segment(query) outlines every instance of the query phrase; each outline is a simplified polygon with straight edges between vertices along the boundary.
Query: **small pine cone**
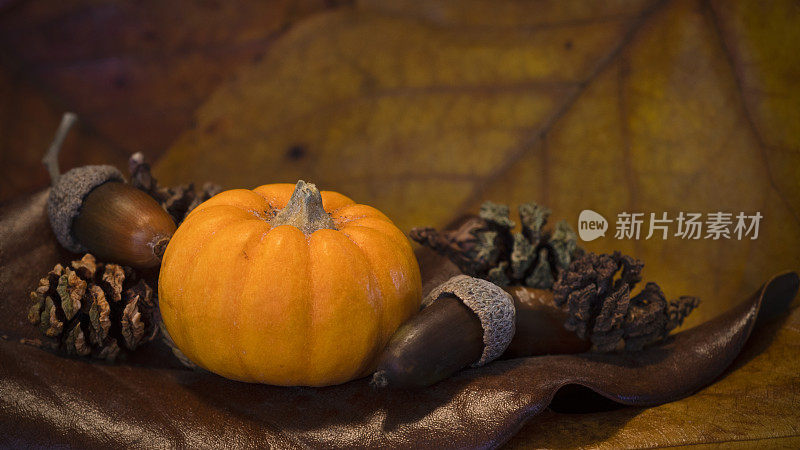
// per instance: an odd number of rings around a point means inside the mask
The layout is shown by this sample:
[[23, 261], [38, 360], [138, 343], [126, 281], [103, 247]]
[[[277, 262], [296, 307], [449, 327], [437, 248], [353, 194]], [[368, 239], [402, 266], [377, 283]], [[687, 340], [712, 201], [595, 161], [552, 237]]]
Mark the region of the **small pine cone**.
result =
[[221, 187], [212, 183], [205, 183], [200, 191], [196, 190], [193, 183], [172, 187], [162, 187], [152, 175], [150, 165], [145, 161], [144, 156], [140, 151], [129, 157], [129, 170], [131, 185], [145, 192], [155, 199], [172, 217], [176, 224], [180, 224], [195, 207], [222, 191]]
[[68, 355], [86, 356], [113, 361], [123, 349], [131, 351], [152, 340], [158, 332], [156, 316], [156, 297], [153, 289], [130, 268], [117, 265], [100, 263], [90, 254], [86, 254], [79, 260], [74, 261], [67, 267], [58, 264], [39, 282], [39, 286], [31, 293], [32, 305], [28, 313], [28, 321], [37, 326], [46, 338], [43, 345]]
[[572, 260], [584, 253], [577, 245], [577, 236], [565, 220], [557, 223], [552, 231], [544, 229], [551, 210], [533, 203], [521, 204], [518, 209], [522, 231], [514, 233], [515, 223], [509, 216], [509, 208], [505, 205], [487, 202], [482, 205], [478, 216], [470, 218], [455, 230], [441, 232], [431, 228], [413, 228], [409, 234], [411, 239], [447, 257], [456, 264], [463, 273], [473, 277], [483, 278], [501, 286], [520, 285], [542, 289], [550, 289], [558, 275], [567, 268]]
[[687, 315], [699, 305], [699, 299], [692, 297], [682, 297], [671, 302], [667, 301], [659, 286], [654, 283], [647, 283], [640, 293], [631, 298], [631, 293], [642, 277], [643, 262], [616, 252], [612, 255], [587, 253], [572, 262], [567, 270], [563, 271], [554, 286], [554, 300], [557, 305], [567, 310], [569, 314], [564, 327], [574, 332], [582, 339], [590, 339], [597, 351], [606, 352], [620, 349], [637, 350], [663, 339], [675, 328], [679, 326]]
[[447, 232], [440, 232], [432, 228], [415, 228], [411, 230], [410, 237], [414, 240], [451, 259], [459, 268], [463, 272], [471, 276], [485, 277], [490, 269], [497, 264], [497, 258], [499, 254], [496, 250], [497, 246], [491, 240], [496, 234], [487, 233], [488, 229], [486, 222], [478, 217], [472, 217], [463, 223], [458, 229]]

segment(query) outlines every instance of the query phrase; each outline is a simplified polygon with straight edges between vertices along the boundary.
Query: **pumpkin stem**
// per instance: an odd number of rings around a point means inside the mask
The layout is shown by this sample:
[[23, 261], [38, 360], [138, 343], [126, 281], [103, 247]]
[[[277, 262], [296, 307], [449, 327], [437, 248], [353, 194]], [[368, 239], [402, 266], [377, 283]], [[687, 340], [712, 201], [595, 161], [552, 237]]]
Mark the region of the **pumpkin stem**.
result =
[[308, 236], [314, 232], [321, 229], [336, 229], [333, 221], [323, 207], [321, 195], [319, 191], [315, 185], [301, 180], [297, 183], [294, 191], [286, 207], [278, 212], [271, 222], [272, 226], [275, 227], [282, 225], [291, 225], [296, 227]]

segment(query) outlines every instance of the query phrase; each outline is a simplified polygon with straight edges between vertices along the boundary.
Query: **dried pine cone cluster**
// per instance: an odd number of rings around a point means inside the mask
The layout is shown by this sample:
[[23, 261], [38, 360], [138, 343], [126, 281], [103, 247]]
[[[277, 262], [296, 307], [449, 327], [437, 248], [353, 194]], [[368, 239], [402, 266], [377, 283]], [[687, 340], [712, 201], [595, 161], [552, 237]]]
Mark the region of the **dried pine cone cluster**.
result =
[[658, 284], [648, 282], [639, 294], [631, 297], [632, 290], [641, 280], [642, 262], [616, 252], [612, 255], [588, 253], [573, 261], [567, 270], [562, 272], [554, 287], [554, 300], [557, 305], [566, 308], [569, 314], [565, 327], [574, 332], [582, 339], [589, 338], [597, 351], [606, 352], [622, 349], [638, 350], [667, 336], [671, 330], [681, 325], [686, 316], [699, 305], [699, 298], [684, 296], [668, 302]]
[[129, 172], [131, 185], [143, 191], [152, 197], [170, 214], [178, 226], [192, 209], [221, 191], [221, 187], [212, 183], [205, 183], [200, 191], [195, 190], [193, 183], [171, 187], [160, 186], [157, 180], [152, 176], [150, 166], [145, 160], [142, 152], [138, 152], [129, 157]]
[[571, 261], [583, 252], [577, 245], [577, 237], [566, 221], [558, 222], [552, 231], [544, 229], [551, 210], [534, 203], [521, 204], [518, 209], [521, 225], [521, 232], [512, 232], [517, 224], [509, 218], [509, 206], [487, 202], [481, 206], [479, 216], [470, 218], [456, 230], [440, 232], [432, 228], [413, 228], [409, 234], [412, 239], [448, 257], [467, 275], [486, 279], [500, 286], [519, 284], [542, 289], [550, 289], [559, 273], [569, 267]]
[[67, 268], [59, 264], [39, 281], [39, 286], [30, 294], [33, 302], [27, 317], [49, 339], [41, 345], [69, 355], [87, 356], [113, 361], [122, 349], [133, 350], [154, 338], [158, 330], [156, 299], [153, 290], [144, 279], [139, 278], [133, 269], [115, 264], [98, 263], [91, 254], [85, 254], [80, 260], [72, 261]]

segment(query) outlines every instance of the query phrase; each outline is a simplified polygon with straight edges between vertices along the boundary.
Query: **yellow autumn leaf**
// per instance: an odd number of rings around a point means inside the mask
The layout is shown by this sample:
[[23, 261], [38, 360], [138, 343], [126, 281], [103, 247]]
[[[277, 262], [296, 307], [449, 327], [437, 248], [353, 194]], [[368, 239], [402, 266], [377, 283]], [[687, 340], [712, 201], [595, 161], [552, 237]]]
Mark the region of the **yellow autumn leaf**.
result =
[[[714, 316], [779, 270], [800, 267], [800, 86], [800, 15], [792, 2], [749, 3], [674, 1], [561, 2], [419, 1], [361, 2], [349, 8], [306, 18], [274, 42], [262, 59], [242, 68], [196, 111], [197, 127], [182, 134], [155, 168], [165, 183], [210, 179], [232, 188], [304, 179], [381, 209], [401, 227], [443, 226], [488, 199], [512, 205], [534, 200], [554, 210], [551, 221], [566, 219], [575, 227], [580, 210], [593, 209], [608, 218], [612, 227], [605, 237], [584, 245], [594, 251], [622, 250], [645, 261], [645, 280], [657, 281], [669, 296], [698, 295], [704, 303], [688, 322], [690, 326]], [[673, 219], [681, 212], [720, 212], [762, 214], [758, 239], [685, 240], [677, 237], [645, 239], [647, 220], [639, 240], [614, 239], [614, 221], [621, 212], [666, 213]]]

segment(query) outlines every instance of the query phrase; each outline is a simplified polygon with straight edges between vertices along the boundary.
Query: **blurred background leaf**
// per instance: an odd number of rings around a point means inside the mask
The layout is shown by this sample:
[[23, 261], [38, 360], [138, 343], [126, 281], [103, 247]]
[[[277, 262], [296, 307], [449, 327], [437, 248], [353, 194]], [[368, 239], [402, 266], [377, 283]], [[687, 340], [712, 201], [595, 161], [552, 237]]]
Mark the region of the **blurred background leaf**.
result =
[[[229, 188], [306, 179], [382, 209], [404, 229], [423, 225], [444, 226], [488, 199], [513, 205], [533, 200], [553, 208], [553, 220], [567, 219], [574, 225], [581, 209], [595, 209], [612, 221], [608, 236], [586, 245], [594, 251], [623, 250], [646, 261], [645, 278], [660, 282], [669, 296], [695, 294], [706, 300], [688, 325], [713, 317], [737, 292], [750, 291], [776, 270], [798, 267], [800, 234], [800, 9], [796, 2], [656, 1], [560, 2], [415, 1], [338, 3], [307, 0], [236, 4], [216, 1], [136, 2], [81, 1], [41, 2], [14, 0], [0, 4], [0, 123], [3, 178], [0, 200], [43, 187], [48, 180], [38, 161], [63, 110], [76, 110], [83, 124], [65, 143], [63, 167], [103, 162], [123, 166], [131, 151], [144, 151], [165, 183], [213, 180]], [[614, 240], [613, 219], [622, 211], [651, 213], [759, 211], [764, 217], [758, 240]]]
[[[158, 164], [158, 175], [170, 182], [212, 179], [232, 188], [303, 178], [382, 209], [404, 229], [424, 225], [443, 226], [488, 199], [513, 205], [532, 200], [551, 206], [555, 219], [566, 219], [576, 226], [578, 212], [589, 207], [612, 221], [608, 235], [586, 246], [597, 251], [623, 250], [646, 261], [645, 278], [660, 282], [669, 296], [697, 294], [705, 301], [688, 325], [708, 319], [727, 306], [723, 303], [757, 287], [766, 277], [780, 269], [798, 268], [800, 185], [798, 64], [800, 53], [786, 43], [800, 43], [797, 4], [670, 1], [494, 3], [409, 1], [387, 7], [383, 2], [367, 2], [305, 19], [274, 42], [262, 59], [242, 66], [230, 80], [220, 85], [196, 111], [197, 127], [181, 134]], [[642, 240], [614, 240], [613, 221], [621, 211], [676, 215], [680, 212], [759, 212], [764, 216], [758, 241], [658, 239]]]
[[0, 201], [39, 189], [48, 183], [47, 173], [41, 168], [40, 160], [65, 110], [77, 112], [81, 120], [80, 128], [66, 140], [61, 163], [64, 169], [85, 164], [110, 163], [124, 169], [131, 152], [142, 151], [152, 160], [160, 155], [180, 133], [192, 126], [194, 111], [221, 82], [240, 67], [260, 59], [275, 39], [287, 31], [291, 24], [313, 12], [336, 5], [318, 0], [243, 2], [177, 0], [166, 2], [155, 0], [136, 1], [80, 0], [41, 2], [22, 0], [0, 0], [0, 169], [3, 179], [0, 189]]

